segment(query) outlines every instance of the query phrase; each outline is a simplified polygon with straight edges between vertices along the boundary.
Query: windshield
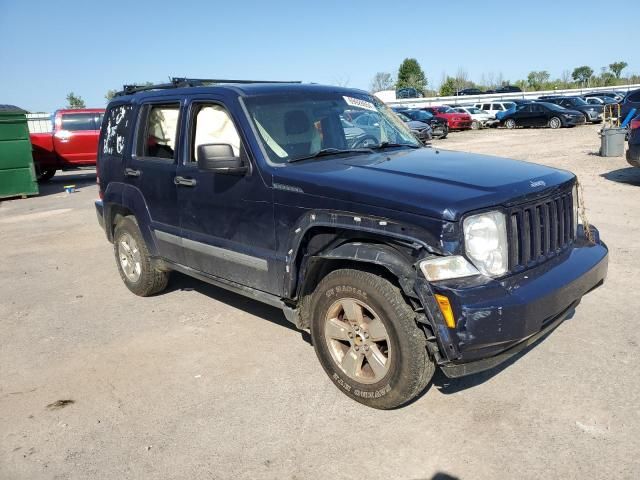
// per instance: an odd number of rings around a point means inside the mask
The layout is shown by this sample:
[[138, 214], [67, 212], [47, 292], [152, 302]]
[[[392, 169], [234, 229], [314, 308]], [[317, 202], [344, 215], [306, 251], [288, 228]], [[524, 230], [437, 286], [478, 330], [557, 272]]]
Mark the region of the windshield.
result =
[[516, 105], [515, 103], [511, 102], [505, 102], [507, 103], [503, 103], [504, 108], [507, 110], [515, 107]]
[[[409, 146], [415, 148], [421, 145], [399, 117], [377, 98], [360, 92], [323, 92], [306, 91], [282, 94], [262, 95], [244, 98], [249, 115], [255, 126], [270, 161], [279, 164], [312, 157], [320, 152], [324, 153], [329, 149], [333, 154], [348, 153], [353, 150], [362, 153], [363, 147], [370, 148], [396, 144]], [[347, 133], [345, 129], [355, 126], [363, 131], [355, 136], [351, 132]]]
[[486, 112], [474, 107], [469, 107], [465, 109], [467, 110], [466, 111], [471, 114], [482, 114]]
[[587, 105], [587, 101], [586, 103], [582, 98], [576, 98], [570, 98], [572, 105], [577, 106], [582, 106]]
[[453, 109], [453, 108], [446, 106], [441, 106], [443, 107], [437, 107], [436, 110], [442, 113], [456, 113]]
[[433, 119], [433, 115], [425, 111], [421, 110], [411, 110], [413, 111], [409, 111], [403, 112], [412, 119], [418, 121], [426, 122], [427, 123], [431, 120]]

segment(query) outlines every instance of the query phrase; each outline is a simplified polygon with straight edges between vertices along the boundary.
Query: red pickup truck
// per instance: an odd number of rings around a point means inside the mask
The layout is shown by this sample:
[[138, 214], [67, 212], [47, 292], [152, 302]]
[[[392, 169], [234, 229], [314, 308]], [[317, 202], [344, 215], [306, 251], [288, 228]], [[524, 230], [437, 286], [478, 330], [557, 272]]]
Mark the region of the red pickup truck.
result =
[[30, 133], [33, 152], [34, 164], [39, 181], [46, 181], [52, 178], [57, 170], [85, 166], [94, 166], [96, 162], [99, 133], [105, 109], [74, 109], [72, 110], [57, 110], [52, 116], [52, 131], [47, 133]]

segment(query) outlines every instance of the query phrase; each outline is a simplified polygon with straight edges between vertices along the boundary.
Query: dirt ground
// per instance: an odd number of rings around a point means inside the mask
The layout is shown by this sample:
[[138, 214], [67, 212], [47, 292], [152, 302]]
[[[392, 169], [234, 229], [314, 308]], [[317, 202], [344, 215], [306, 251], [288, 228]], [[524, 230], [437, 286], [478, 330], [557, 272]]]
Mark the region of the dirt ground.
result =
[[[54, 178], [39, 197], [1, 202], [0, 208], [0, 479], [267, 479], [364, 478], [371, 479], [640, 478], [640, 329], [636, 328], [640, 299], [637, 290], [640, 267], [640, 169], [629, 168], [623, 158], [598, 158], [597, 126], [570, 129], [462, 132], [433, 143], [435, 147], [509, 156], [575, 171], [583, 184], [589, 217], [610, 247], [610, 271], [605, 285], [586, 296], [574, 315], [546, 339], [513, 361], [492, 371], [453, 381], [438, 373], [426, 393], [412, 405], [393, 411], [374, 411], [348, 399], [326, 378], [305, 335], [289, 327], [279, 310], [175, 274], [166, 293], [153, 298], [137, 298], [126, 289], [118, 276], [112, 251], [96, 221], [92, 201], [98, 195], [93, 172], [68, 172]], [[80, 191], [67, 196], [61, 187], [74, 182]]]

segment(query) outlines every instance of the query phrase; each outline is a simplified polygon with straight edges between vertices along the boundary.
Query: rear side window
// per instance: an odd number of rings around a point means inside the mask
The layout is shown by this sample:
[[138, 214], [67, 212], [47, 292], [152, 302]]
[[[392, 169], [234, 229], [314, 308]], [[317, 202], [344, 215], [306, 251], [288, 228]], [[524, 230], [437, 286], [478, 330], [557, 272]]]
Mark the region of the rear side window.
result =
[[104, 122], [102, 134], [101, 133], [102, 143], [101, 150], [103, 154], [122, 157], [125, 145], [129, 137], [131, 129], [131, 105], [120, 105], [110, 108], [106, 113], [106, 121]]
[[483, 104], [482, 107], [483, 110], [491, 110], [491, 104]]
[[95, 123], [96, 117], [96, 113], [66, 113], [62, 114], [61, 123], [61, 129], [69, 131], [77, 131], [96, 130], [100, 128]]
[[143, 128], [141, 129], [142, 137], [138, 151], [141, 157], [146, 157], [173, 160], [175, 156], [180, 107], [178, 103], [175, 104], [157, 105], [148, 105], [145, 111]]

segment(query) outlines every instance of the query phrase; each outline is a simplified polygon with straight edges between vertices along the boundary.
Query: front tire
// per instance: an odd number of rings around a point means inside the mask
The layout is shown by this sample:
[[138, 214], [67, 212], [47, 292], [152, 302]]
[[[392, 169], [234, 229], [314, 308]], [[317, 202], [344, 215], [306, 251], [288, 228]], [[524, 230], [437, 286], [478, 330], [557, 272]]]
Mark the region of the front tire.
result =
[[115, 227], [114, 236], [114, 252], [120, 276], [129, 290], [136, 295], [144, 297], [156, 294], [164, 290], [168, 284], [169, 272], [157, 270], [153, 265], [146, 245], [134, 217], [129, 216], [121, 219]]
[[317, 356], [324, 369], [336, 386], [349, 397], [367, 406], [379, 409], [392, 409], [407, 403], [424, 390], [435, 372], [435, 365], [427, 354], [425, 334], [417, 326], [413, 309], [406, 303], [399, 289], [387, 280], [372, 273], [350, 269], [341, 269], [329, 273], [319, 284], [312, 295], [309, 307], [311, 335]]
[[516, 122], [514, 119], [510, 118], [505, 121], [505, 127], [508, 129], [512, 129], [516, 128]]
[[549, 128], [553, 129], [557, 129], [561, 127], [562, 125], [560, 118], [554, 116], [554, 117], [551, 118], [548, 123]]
[[480, 123], [477, 121], [472, 121], [471, 125], [471, 129], [473, 130], [477, 130], [480, 129]]

